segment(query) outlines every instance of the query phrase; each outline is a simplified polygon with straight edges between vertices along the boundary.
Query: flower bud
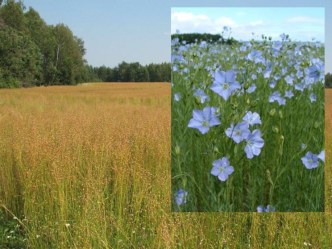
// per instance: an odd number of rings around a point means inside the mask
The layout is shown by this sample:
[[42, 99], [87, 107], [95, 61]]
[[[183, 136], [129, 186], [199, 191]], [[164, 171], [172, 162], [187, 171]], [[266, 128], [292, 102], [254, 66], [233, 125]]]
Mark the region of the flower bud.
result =
[[272, 130], [274, 133], [278, 133], [279, 131], [278, 127], [277, 126], [273, 126], [272, 129]]
[[316, 121], [314, 124], [314, 128], [316, 128], [316, 129], [320, 126], [320, 122]]
[[176, 155], [179, 155], [181, 151], [180, 152], [180, 148], [177, 144], [175, 147], [175, 151]]
[[274, 116], [276, 112], [276, 109], [274, 107], [271, 111], [270, 109], [269, 115], [270, 113], [270, 116]]

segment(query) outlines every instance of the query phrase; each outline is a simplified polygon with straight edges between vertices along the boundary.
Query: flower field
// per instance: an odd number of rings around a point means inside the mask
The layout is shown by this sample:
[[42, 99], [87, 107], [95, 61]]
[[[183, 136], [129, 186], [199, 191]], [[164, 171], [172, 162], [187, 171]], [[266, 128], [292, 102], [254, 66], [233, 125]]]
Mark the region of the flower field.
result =
[[[231, 212], [209, 213], [185, 213], [171, 212], [171, 207], [176, 200], [171, 193], [171, 89], [170, 84], [86, 84], [82, 86], [70, 87], [53, 87], [7, 90], [0, 90], [0, 248], [106, 248], [286, 248], [332, 248], [332, 180], [330, 158], [332, 147], [332, 91], [326, 90], [325, 100], [326, 134], [325, 213], [235, 213]], [[230, 161], [235, 170], [231, 177], [236, 173], [236, 165]], [[188, 123], [191, 118], [191, 111], [188, 115]], [[264, 121], [261, 116], [262, 126]]]
[[277, 41], [263, 36], [263, 40], [246, 42], [231, 45], [211, 44], [204, 42], [189, 44], [173, 39], [172, 46], [172, 192], [176, 199], [171, 206], [173, 211], [189, 211], [292, 212], [324, 212], [324, 163], [325, 159], [324, 140], [324, 45], [318, 42], [302, 43], [292, 41], [283, 33]]

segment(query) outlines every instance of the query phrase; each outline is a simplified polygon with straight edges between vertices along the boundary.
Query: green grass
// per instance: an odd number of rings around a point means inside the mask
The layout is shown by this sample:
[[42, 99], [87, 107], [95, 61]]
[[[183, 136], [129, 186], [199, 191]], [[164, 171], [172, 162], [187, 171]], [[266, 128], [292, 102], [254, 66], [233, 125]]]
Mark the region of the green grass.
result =
[[[307, 68], [315, 63], [311, 59], [316, 58], [324, 61], [324, 48], [311, 44], [308, 51], [304, 45], [285, 41], [278, 56], [273, 56], [270, 41], [261, 43], [252, 41], [247, 51], [241, 51], [239, 46], [210, 45], [201, 48], [198, 44], [190, 45], [174, 45], [173, 54], [183, 56], [183, 62], [175, 61], [172, 65], [178, 68], [172, 74], [173, 87], [172, 92], [172, 191], [174, 197], [180, 188], [188, 192], [187, 203], [178, 207], [174, 201], [171, 209], [175, 211], [219, 211], [254, 212], [259, 205], [271, 205], [281, 212], [324, 212], [324, 166], [321, 161], [316, 169], [307, 170], [300, 159], [309, 151], [317, 154], [324, 150], [324, 88], [321, 80], [302, 91], [296, 90], [295, 85], [306, 82]], [[237, 144], [225, 134], [225, 130], [233, 123], [239, 123], [248, 111], [259, 113], [262, 125], [255, 125], [249, 130], [260, 129], [265, 144], [259, 155], [248, 159], [244, 150], [246, 142]], [[210, 89], [214, 81], [214, 74], [208, 71], [229, 71], [237, 67], [237, 80], [242, 86], [226, 101]], [[207, 134], [202, 134], [199, 130], [187, 127], [194, 110], [201, 110], [206, 106], [219, 108], [221, 125], [211, 127]], [[235, 170], [224, 183], [210, 173], [213, 161], [226, 156]], [[269, 77], [263, 77], [267, 66], [263, 63], [255, 63], [246, 59], [249, 53], [254, 50], [262, 51], [262, 57], [272, 63], [272, 71]], [[283, 96], [286, 90], [292, 90], [295, 96], [290, 99], [286, 98], [286, 105], [280, 105], [276, 102], [269, 103], [269, 96], [278, 90]], [[204, 104], [194, 94], [196, 89], [202, 89], [209, 98]], [[293, 85], [286, 84], [285, 76], [296, 75], [299, 70], [304, 76], [295, 77]], [[252, 94], [246, 91], [254, 83], [257, 89]], [[317, 101], [311, 102], [309, 97], [312, 92], [316, 95]], [[175, 101], [173, 96], [179, 92], [181, 96], [180, 101]], [[273, 80], [277, 85], [272, 89], [269, 85]], [[298, 56], [297, 48], [302, 54]], [[274, 76], [280, 77], [275, 81]], [[176, 153], [175, 148], [181, 151]], [[298, 69], [294, 68], [297, 63]]]

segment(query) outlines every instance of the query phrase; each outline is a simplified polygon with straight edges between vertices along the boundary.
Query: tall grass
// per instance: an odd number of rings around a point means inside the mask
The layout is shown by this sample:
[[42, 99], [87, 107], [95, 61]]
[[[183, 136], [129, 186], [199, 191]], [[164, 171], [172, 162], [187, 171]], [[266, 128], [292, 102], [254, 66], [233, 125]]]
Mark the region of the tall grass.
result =
[[[171, 213], [170, 137], [170, 86], [166, 84], [119, 85], [95, 85], [80, 87], [53, 87], [0, 91], [0, 204], [6, 216], [6, 221], [15, 222], [25, 234], [25, 248], [213, 248], [307, 248], [304, 243], [311, 244], [311, 248], [331, 248], [332, 242], [331, 191], [331, 187], [326, 187], [326, 196], [327, 204], [326, 213], [269, 213], [263, 214], [241, 213]], [[15, 248], [15, 239], [9, 231], [0, 228], [0, 248]], [[331, 179], [331, 166], [327, 160], [326, 179]], [[331, 140], [327, 140], [327, 148], [331, 151]], [[331, 186], [331, 180], [327, 180], [327, 186]]]

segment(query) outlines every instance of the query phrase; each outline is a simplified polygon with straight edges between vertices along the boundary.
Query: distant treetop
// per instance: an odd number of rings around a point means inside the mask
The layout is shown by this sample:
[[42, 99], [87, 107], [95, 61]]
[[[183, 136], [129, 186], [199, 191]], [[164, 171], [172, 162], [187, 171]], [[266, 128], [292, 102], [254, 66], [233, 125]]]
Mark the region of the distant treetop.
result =
[[210, 43], [218, 43], [232, 45], [230, 44], [239, 43], [233, 37], [225, 39], [222, 35], [218, 34], [202, 33], [178, 33], [176, 34], [172, 34], [171, 37], [172, 40], [178, 38], [180, 43], [185, 43], [189, 44], [196, 43], [200, 43], [203, 41]]

